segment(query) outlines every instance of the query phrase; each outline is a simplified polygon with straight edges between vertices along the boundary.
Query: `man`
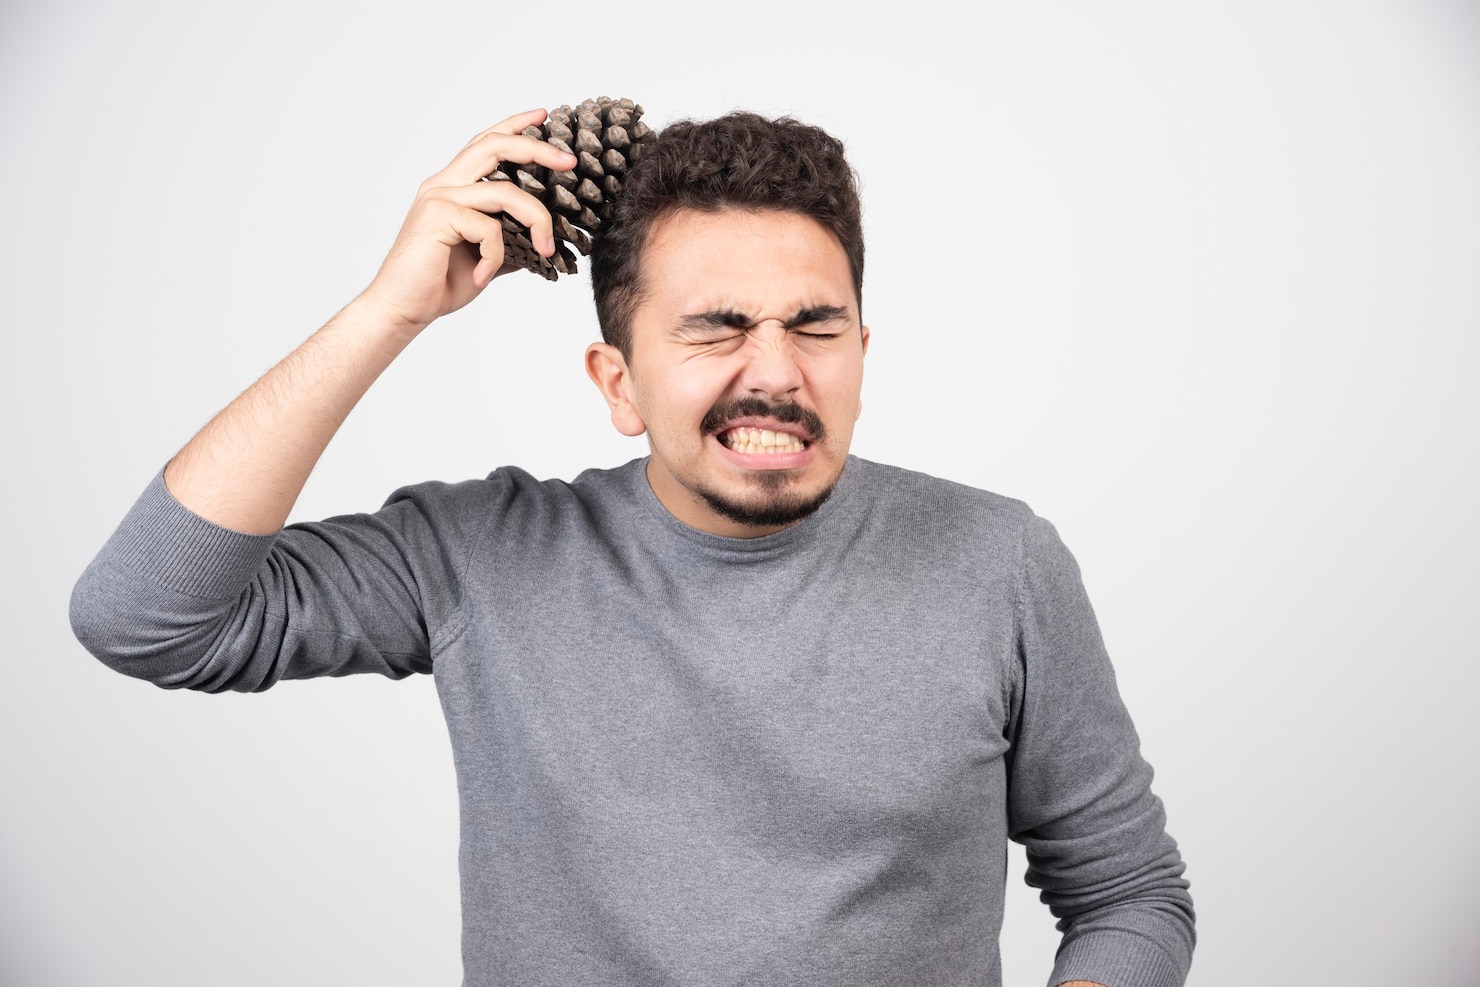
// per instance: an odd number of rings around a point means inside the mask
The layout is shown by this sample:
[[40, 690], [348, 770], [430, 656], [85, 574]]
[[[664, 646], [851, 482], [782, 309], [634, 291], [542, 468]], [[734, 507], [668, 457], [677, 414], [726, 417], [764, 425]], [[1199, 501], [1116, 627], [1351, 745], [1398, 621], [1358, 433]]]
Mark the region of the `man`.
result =
[[542, 255], [553, 253], [551, 216], [514, 184], [478, 181], [504, 160], [569, 169], [574, 159], [519, 132], [544, 118], [533, 110], [486, 130], [425, 184], [374, 282], [328, 324], [215, 418], [167, 465], [78, 584], [72, 613], [79, 638], [110, 665], [169, 687], [257, 690], [284, 678], [364, 672], [435, 674], [449, 725], [461, 796], [464, 967], [468, 984], [996, 984], [1007, 838], [1019, 839], [1064, 935], [1051, 983], [1181, 984], [1194, 943], [1187, 885], [1072, 560], [1050, 527], [1017, 501], [848, 457], [869, 334], [860, 317], [863, 251], [857, 194], [840, 143], [815, 128], [743, 114], [669, 127], [634, 171], [594, 250], [592, 276], [602, 336], [585, 360], [620, 432], [649, 436], [650, 457], [562, 483], [503, 468], [482, 481], [404, 488], [378, 513], [280, 529], [321, 450], [370, 383], [423, 328], [476, 297], [503, 268], [500, 211], [522, 221]]

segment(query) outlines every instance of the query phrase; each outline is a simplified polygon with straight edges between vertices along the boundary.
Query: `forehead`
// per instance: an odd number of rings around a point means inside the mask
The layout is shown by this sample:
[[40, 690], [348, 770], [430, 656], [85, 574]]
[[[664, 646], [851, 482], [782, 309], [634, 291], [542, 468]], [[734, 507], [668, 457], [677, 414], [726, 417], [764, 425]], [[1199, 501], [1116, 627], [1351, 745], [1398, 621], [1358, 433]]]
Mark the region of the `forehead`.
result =
[[644, 292], [634, 320], [636, 326], [655, 319], [666, 321], [691, 312], [727, 310], [749, 315], [755, 319], [788, 318], [801, 308], [829, 305], [845, 308], [857, 318], [857, 303], [847, 256], [835, 236], [817, 221], [799, 213], [771, 210], [723, 210], [713, 212], [681, 209], [661, 217], [651, 228], [641, 259]]

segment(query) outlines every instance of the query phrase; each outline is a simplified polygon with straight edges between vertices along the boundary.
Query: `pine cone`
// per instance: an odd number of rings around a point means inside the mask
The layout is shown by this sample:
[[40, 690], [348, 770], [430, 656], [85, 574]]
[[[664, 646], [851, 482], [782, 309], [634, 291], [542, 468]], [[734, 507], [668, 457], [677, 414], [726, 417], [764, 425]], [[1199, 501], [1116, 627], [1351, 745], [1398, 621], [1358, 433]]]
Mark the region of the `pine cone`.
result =
[[562, 273], [576, 273], [576, 257], [571, 245], [583, 256], [590, 254], [591, 239], [603, 221], [610, 218], [615, 197], [620, 194], [628, 167], [640, 159], [644, 143], [656, 137], [656, 132], [639, 120], [644, 110], [631, 100], [602, 97], [552, 109], [544, 125], [527, 127], [523, 133], [576, 155], [579, 161], [574, 171], [554, 171], [539, 165], [503, 163], [483, 180], [512, 181], [543, 202], [554, 218], [555, 255], [544, 259], [533, 247], [528, 228], [506, 214], [499, 214], [504, 233], [505, 263], [533, 271], [553, 281]]

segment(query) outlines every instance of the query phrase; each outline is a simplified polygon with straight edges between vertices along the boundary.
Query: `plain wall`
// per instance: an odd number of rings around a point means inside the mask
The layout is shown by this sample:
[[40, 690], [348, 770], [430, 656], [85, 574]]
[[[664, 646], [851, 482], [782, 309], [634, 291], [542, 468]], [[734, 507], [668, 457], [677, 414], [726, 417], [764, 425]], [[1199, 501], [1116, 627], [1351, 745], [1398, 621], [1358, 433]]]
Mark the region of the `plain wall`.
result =
[[[856, 453], [1018, 496], [1053, 521], [1079, 559], [1192, 881], [1201, 925], [1192, 985], [1475, 983], [1480, 925], [1476, 716], [1480, 267], [1480, 7], [1460, 0], [1255, 0], [1244, 2], [799, 4], [559, 3], [61, 3], [0, 5], [0, 213], [3, 217], [3, 451], [9, 568], [0, 703], [0, 983], [22, 985], [457, 984], [456, 797], [444, 726], [430, 680], [293, 682], [258, 696], [173, 694], [108, 673], [74, 642], [65, 617], [71, 584], [150, 477], [202, 422], [369, 282], [420, 180], [440, 168], [472, 133], [517, 110], [605, 95], [637, 98], [653, 124], [741, 108], [798, 115], [843, 137], [863, 181], [869, 249], [864, 312], [873, 332]], [[483, 475], [504, 462], [561, 478], [644, 453], [612, 430], [579, 361], [596, 330], [585, 275], [555, 285], [521, 274], [423, 335], [356, 410], [308, 485], [295, 518], [374, 508], [396, 485]], [[1008, 985], [1041, 983], [1057, 940], [1046, 908], [1014, 877], [1003, 944]]]

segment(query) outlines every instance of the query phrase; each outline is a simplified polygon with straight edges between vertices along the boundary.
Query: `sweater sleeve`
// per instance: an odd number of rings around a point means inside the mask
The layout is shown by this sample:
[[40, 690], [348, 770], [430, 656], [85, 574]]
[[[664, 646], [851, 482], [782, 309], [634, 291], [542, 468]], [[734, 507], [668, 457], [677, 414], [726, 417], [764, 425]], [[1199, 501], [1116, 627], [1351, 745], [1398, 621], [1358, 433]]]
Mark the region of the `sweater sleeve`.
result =
[[431, 670], [431, 626], [448, 626], [456, 611], [456, 569], [465, 549], [456, 525], [432, 524], [435, 507], [422, 488], [397, 492], [380, 512], [287, 527], [274, 535], [247, 535], [220, 527], [190, 512], [168, 492], [161, 473], [153, 480], [77, 583], [71, 601], [71, 621], [80, 643], [111, 668], [170, 689], [259, 691], [282, 679], [373, 672], [395, 678]]
[[1193, 908], [1176, 843], [1166, 832], [1163, 805], [1151, 791], [1152, 769], [1140, 756], [1138, 737], [1116, 687], [1114, 675], [1075, 562], [1049, 523], [1033, 517], [1026, 527], [1018, 603], [1021, 690], [1017, 706], [1009, 781], [1009, 822], [1012, 837], [1025, 845], [1029, 866], [1027, 878], [1056, 917], [1062, 937], [1050, 985], [1080, 978], [1115, 987], [1175, 987], [1185, 982], [1195, 941]]

